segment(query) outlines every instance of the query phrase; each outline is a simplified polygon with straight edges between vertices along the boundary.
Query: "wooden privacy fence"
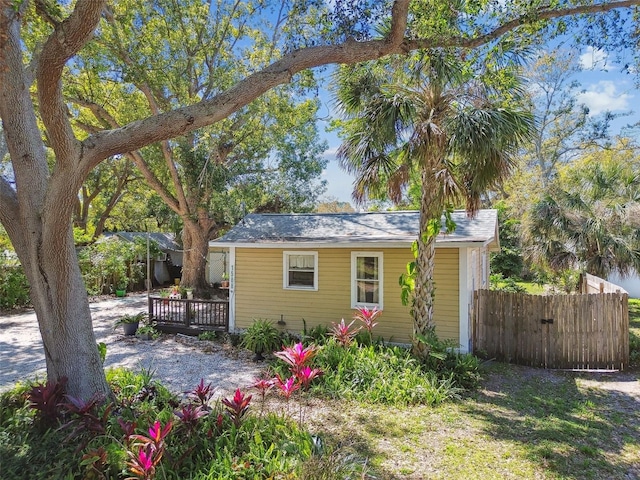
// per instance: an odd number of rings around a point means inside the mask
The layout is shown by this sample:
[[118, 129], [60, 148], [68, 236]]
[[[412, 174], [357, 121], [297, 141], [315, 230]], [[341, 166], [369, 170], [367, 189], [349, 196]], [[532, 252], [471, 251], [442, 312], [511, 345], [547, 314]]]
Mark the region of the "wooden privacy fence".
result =
[[158, 297], [149, 297], [149, 317], [156, 325], [159, 330], [175, 333], [196, 334], [201, 332], [214, 330], [227, 332], [229, 320], [229, 302], [194, 299], [170, 299]]
[[500, 360], [518, 364], [545, 368], [622, 370], [627, 367], [629, 359], [629, 334], [628, 295], [624, 293], [610, 293], [567, 295], [530, 295], [498, 291], [480, 290], [474, 293], [473, 336], [473, 348], [475, 353], [481, 353]]

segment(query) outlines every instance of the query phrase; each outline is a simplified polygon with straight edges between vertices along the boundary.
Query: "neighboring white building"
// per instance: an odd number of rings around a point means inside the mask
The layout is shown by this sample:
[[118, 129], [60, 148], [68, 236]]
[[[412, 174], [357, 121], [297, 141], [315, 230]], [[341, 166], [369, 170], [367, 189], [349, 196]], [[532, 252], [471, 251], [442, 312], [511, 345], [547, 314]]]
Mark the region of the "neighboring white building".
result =
[[638, 273], [634, 273], [626, 278], [622, 278], [618, 273], [614, 273], [607, 278], [608, 281], [621, 287], [628, 292], [630, 298], [640, 298], [640, 276]]

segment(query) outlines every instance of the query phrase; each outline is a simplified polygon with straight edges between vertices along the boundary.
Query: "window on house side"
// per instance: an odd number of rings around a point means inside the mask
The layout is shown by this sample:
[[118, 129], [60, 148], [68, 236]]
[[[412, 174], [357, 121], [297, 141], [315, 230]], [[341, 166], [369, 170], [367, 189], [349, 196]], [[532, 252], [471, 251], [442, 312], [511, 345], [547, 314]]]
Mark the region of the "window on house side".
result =
[[316, 290], [318, 289], [317, 275], [318, 271], [317, 263], [318, 257], [317, 252], [307, 252], [285, 251], [283, 258], [283, 289], [293, 289]]
[[380, 252], [352, 252], [352, 286], [352, 308], [363, 306], [372, 307], [376, 306], [381, 310], [383, 305], [383, 254]]

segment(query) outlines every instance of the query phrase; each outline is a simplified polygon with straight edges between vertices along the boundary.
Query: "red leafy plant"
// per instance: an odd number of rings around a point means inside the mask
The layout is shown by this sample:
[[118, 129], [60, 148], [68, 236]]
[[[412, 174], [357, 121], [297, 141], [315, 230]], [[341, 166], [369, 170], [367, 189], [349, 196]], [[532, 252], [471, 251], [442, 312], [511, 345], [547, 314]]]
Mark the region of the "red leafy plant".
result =
[[261, 402], [261, 406], [260, 415], [264, 414], [264, 407], [266, 395], [274, 388], [275, 384], [275, 379], [267, 379], [261, 378], [263, 379], [257, 379], [251, 387], [257, 389], [260, 393]]
[[226, 412], [237, 429], [240, 426], [242, 418], [248, 410], [252, 395], [244, 395], [238, 387], [235, 393], [234, 397], [230, 399], [222, 399], [222, 402], [226, 409]]
[[356, 308], [356, 312], [354, 315], [354, 319], [359, 321], [363, 323], [363, 326], [368, 332], [370, 336], [373, 328], [377, 325], [376, 319], [382, 314], [382, 310], [378, 310], [376, 306], [372, 309], [369, 309], [365, 306]]
[[300, 369], [296, 375], [296, 377], [300, 384], [305, 390], [309, 388], [311, 382], [317, 377], [323, 374], [323, 372], [321, 369], [317, 368], [312, 369], [310, 366], [305, 366]]
[[[301, 386], [307, 389], [311, 381], [323, 373], [320, 369], [312, 369], [307, 365], [315, 356], [320, 348], [314, 344], [306, 347], [300, 342], [291, 347], [285, 347], [282, 351], [274, 353], [275, 356], [283, 360], [289, 367], [292, 376], [285, 381], [278, 375], [274, 380], [287, 399], [295, 390]], [[293, 382], [298, 386], [294, 388]]]
[[67, 377], [62, 377], [59, 381], [55, 382], [47, 381], [45, 385], [41, 383], [33, 386], [27, 395], [31, 408], [37, 410], [41, 423], [42, 427], [48, 427], [55, 424], [62, 416], [61, 405], [64, 399], [66, 385], [68, 381]]
[[273, 388], [275, 384], [274, 379], [259, 379], [254, 382], [255, 383], [251, 386], [256, 389], [260, 392], [261, 398], [263, 402], [267, 394]]
[[279, 374], [276, 377], [277, 384], [280, 390], [287, 400], [288, 401], [292, 394], [294, 392], [300, 388], [300, 383], [295, 376], [290, 376], [287, 380], [283, 380]]
[[318, 352], [318, 347], [314, 345], [311, 345], [305, 348], [301, 342], [300, 342], [291, 347], [284, 347], [282, 351], [273, 353], [274, 355], [284, 361], [289, 367], [294, 376], [297, 372], [297, 371], [307, 364]]
[[201, 405], [189, 404], [185, 405], [179, 410], [174, 411], [174, 414], [180, 419], [182, 423], [189, 430], [193, 430], [198, 423], [199, 419], [205, 416], [209, 413], [205, 406]]
[[[66, 394], [67, 402], [60, 404], [62, 408], [73, 416], [67, 423], [61, 425], [60, 429], [71, 429], [69, 435], [65, 438], [65, 442], [81, 435], [87, 434], [90, 437], [106, 433], [106, 427], [111, 411], [113, 408], [113, 403], [109, 403], [100, 415], [98, 411], [104, 400], [103, 396], [97, 395], [86, 401]], [[78, 451], [83, 449], [87, 444], [79, 444]]]
[[163, 456], [165, 448], [165, 439], [173, 427], [170, 421], [163, 428], [159, 421], [155, 421], [153, 425], [149, 428], [149, 436], [141, 435], [131, 435], [130, 438], [133, 442], [132, 447], [138, 447], [137, 451], [127, 451], [130, 459], [127, 463], [129, 470], [134, 476], [126, 480], [132, 480], [136, 479], [143, 480], [150, 480], [154, 478], [157, 465], [159, 464]]
[[[313, 379], [323, 374], [322, 370], [316, 368], [312, 368], [307, 364], [314, 358], [320, 348], [312, 344], [305, 348], [301, 342], [291, 347], [285, 347], [282, 351], [274, 353], [275, 356], [283, 360], [289, 367], [292, 376], [285, 380], [278, 374], [274, 379], [281, 392], [286, 399], [287, 405], [292, 394], [298, 389], [308, 390], [310, 384]], [[300, 422], [302, 422], [302, 403], [300, 403]]]
[[340, 344], [345, 347], [350, 345], [353, 339], [357, 334], [360, 331], [361, 327], [351, 330], [351, 328], [355, 322], [355, 320], [350, 323], [351, 324], [346, 325], [343, 317], [340, 323], [336, 324], [335, 322], [332, 322], [331, 334], [336, 340]]
[[205, 386], [203, 377], [200, 382], [196, 388], [188, 392], [186, 392], [188, 397], [197, 401], [203, 406], [208, 406], [208, 402], [212, 397], [216, 389], [212, 387], [210, 383]]
[[125, 444], [129, 444], [133, 435], [134, 435], [137, 425], [135, 421], [131, 422], [125, 420], [119, 417], [117, 420], [123, 432], [124, 436]]

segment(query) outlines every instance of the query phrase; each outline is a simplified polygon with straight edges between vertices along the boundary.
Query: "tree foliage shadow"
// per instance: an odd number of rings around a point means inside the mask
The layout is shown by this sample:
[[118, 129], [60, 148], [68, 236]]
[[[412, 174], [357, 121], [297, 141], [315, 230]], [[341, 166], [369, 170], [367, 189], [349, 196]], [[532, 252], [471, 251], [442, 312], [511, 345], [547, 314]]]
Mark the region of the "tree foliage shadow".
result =
[[574, 479], [597, 478], [640, 478], [640, 470], [637, 463], [637, 454], [640, 449], [640, 399], [628, 393], [598, 388], [584, 388], [579, 386], [580, 374], [536, 369], [502, 364], [496, 364], [489, 369], [484, 387], [473, 396], [475, 401], [464, 403], [461, 409], [482, 421], [486, 433], [496, 439], [509, 441], [521, 445], [530, 460], [540, 465], [543, 470], [553, 471], [562, 478]]

